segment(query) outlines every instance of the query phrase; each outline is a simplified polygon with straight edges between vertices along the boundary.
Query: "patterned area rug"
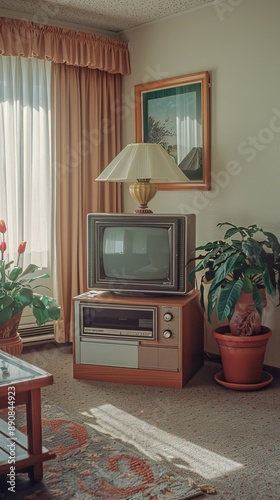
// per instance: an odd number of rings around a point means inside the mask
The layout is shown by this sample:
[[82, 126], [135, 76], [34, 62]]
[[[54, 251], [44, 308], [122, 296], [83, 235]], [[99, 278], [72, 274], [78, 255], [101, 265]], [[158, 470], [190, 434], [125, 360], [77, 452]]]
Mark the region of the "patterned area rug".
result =
[[[173, 474], [160, 464], [148, 459], [133, 449], [93, 429], [81, 421], [73, 420], [71, 416], [56, 406], [44, 404], [42, 409], [43, 441], [44, 446], [56, 453], [57, 457], [44, 463], [44, 477], [42, 482], [32, 484], [26, 474], [16, 474], [16, 492], [8, 492], [6, 476], [0, 476], [0, 499], [29, 500], [37, 499], [46, 500], [56, 499], [99, 500], [184, 500], [193, 498], [201, 494], [201, 490], [191, 487], [187, 480]], [[24, 412], [18, 406], [17, 428], [23, 432], [25, 431]]]

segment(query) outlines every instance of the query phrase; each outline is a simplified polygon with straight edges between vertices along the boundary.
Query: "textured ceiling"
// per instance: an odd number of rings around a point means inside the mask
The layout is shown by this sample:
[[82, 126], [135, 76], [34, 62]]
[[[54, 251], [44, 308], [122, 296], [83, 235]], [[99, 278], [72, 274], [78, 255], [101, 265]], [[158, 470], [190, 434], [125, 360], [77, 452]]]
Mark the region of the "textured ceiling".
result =
[[81, 25], [90, 29], [96, 28], [102, 30], [118, 32], [180, 13], [195, 9], [213, 3], [215, 0], [49, 0], [45, 1], [41, 0], [1, 0], [0, 5], [0, 15], [10, 15], [10, 17], [21, 17], [46, 24], [56, 25], [63, 24]]

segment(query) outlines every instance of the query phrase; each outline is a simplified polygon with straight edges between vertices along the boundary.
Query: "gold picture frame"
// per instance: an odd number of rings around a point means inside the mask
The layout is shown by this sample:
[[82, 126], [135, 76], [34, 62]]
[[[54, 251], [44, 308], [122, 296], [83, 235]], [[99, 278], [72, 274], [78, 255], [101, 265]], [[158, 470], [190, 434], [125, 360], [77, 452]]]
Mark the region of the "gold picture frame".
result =
[[186, 182], [179, 183], [157, 184], [159, 190], [211, 190], [210, 139], [210, 79], [208, 70], [202, 72], [135, 85], [135, 109], [136, 143], [153, 142], [160, 143], [166, 149], [186, 175]]

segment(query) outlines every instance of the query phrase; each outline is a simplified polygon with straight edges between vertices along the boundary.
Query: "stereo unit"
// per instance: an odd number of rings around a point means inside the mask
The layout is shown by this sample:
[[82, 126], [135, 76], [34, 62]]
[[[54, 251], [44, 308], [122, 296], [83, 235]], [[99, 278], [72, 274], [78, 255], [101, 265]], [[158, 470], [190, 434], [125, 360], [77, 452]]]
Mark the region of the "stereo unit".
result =
[[119, 338], [126, 339], [134, 338], [141, 339], [148, 339], [155, 340], [156, 336], [156, 307], [146, 307], [123, 305], [122, 306], [102, 304], [103, 305], [91, 304], [85, 304], [81, 303], [79, 312], [81, 325], [80, 331], [82, 337], [93, 338], [99, 337], [119, 339]]

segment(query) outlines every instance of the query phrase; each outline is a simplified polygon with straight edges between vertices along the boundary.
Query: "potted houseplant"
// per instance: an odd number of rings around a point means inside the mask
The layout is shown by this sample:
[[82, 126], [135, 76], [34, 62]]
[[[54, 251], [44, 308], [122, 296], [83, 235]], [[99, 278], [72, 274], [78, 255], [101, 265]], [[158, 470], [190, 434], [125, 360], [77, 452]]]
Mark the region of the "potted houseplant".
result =
[[[266, 293], [279, 301], [280, 283], [279, 279], [280, 259], [280, 244], [277, 237], [273, 233], [265, 231], [255, 225], [244, 227], [225, 222], [217, 224], [219, 228], [226, 227], [223, 239], [211, 242], [196, 248], [195, 252], [201, 252], [194, 257], [195, 265], [190, 274], [192, 280], [195, 273], [201, 273], [200, 292], [201, 305], [206, 314], [210, 324], [215, 309], [219, 323], [227, 319], [228, 325], [217, 328], [212, 332], [218, 343], [223, 365], [223, 371], [222, 376], [227, 384], [239, 384], [242, 389], [242, 384], [262, 386], [263, 366], [266, 345], [271, 333], [270, 329], [262, 326], [261, 318], [263, 309], [266, 305]], [[235, 358], [234, 352], [235, 346], [240, 359]], [[255, 358], [250, 359], [251, 351], [255, 354]]]
[[13, 261], [5, 262], [6, 241], [5, 243], [6, 223], [0, 219], [0, 232], [2, 235], [2, 240], [0, 243], [0, 349], [15, 355], [21, 354], [22, 346], [22, 342], [17, 330], [24, 307], [30, 307], [38, 325], [42, 325], [49, 320], [57, 320], [60, 315], [60, 308], [55, 299], [47, 295], [43, 295], [35, 291], [34, 282], [40, 279], [50, 277], [47, 273], [39, 275], [35, 273], [40, 267], [33, 264], [29, 264], [24, 271], [20, 265], [20, 261], [26, 248], [26, 241], [21, 242], [18, 247], [18, 258], [15, 266]]

